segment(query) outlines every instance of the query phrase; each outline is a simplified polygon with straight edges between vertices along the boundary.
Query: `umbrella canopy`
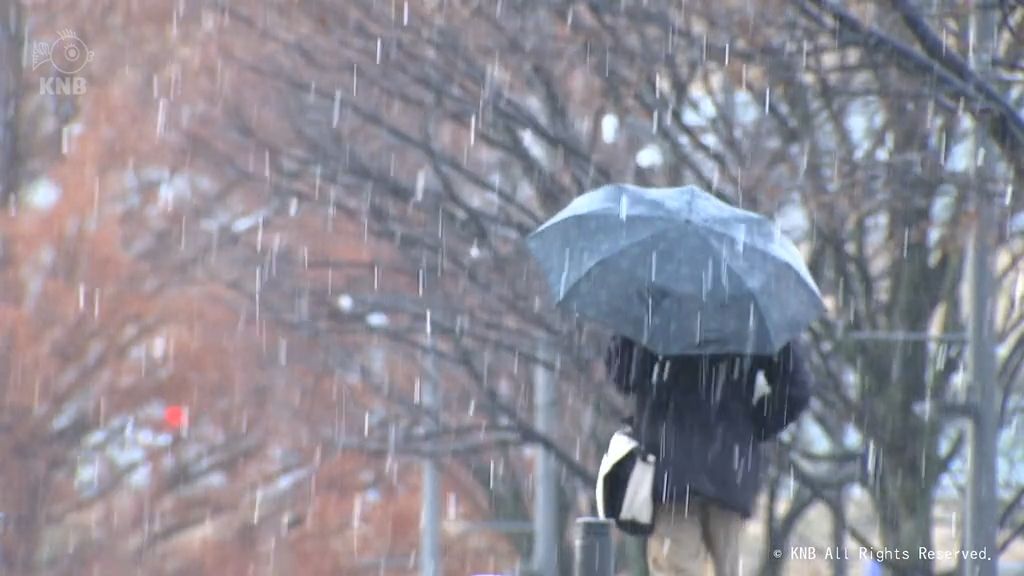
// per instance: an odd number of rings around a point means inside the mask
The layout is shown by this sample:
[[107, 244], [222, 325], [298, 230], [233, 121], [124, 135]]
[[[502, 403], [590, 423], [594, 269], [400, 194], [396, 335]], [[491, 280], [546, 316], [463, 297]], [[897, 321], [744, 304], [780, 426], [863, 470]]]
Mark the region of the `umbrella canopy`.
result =
[[660, 354], [713, 353], [773, 354], [804, 329], [824, 311], [819, 290], [795, 246], [770, 219], [729, 205], [694, 186], [654, 189], [618, 184], [605, 186], [580, 196], [528, 237], [528, 247], [542, 268], [558, 307], [602, 324]]

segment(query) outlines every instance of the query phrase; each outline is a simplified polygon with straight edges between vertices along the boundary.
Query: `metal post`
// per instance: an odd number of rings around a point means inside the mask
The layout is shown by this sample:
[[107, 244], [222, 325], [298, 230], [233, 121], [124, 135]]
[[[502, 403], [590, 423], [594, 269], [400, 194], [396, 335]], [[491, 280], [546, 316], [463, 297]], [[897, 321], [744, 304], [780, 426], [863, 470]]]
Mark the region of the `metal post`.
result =
[[[440, 476], [437, 462], [433, 457], [427, 456], [422, 460], [422, 482], [420, 530], [420, 576], [438, 576], [442, 575], [440, 549], [440, 521], [441, 515]], [[432, 416], [436, 415], [440, 407], [440, 393], [433, 362], [433, 345], [428, 331], [426, 338], [427, 351], [424, 360], [424, 369], [420, 382], [422, 403], [425, 411]]]
[[968, 551], [986, 551], [990, 561], [965, 561], [965, 576], [995, 576], [996, 561], [992, 560], [996, 553], [997, 499], [997, 423], [994, 348], [991, 323], [990, 294], [992, 283], [987, 235], [992, 228], [991, 208], [987, 199], [979, 198], [978, 214], [972, 239], [970, 327], [971, 407], [972, 422], [969, 464], [970, 470], [965, 519], [964, 549]]
[[573, 576], [612, 576], [614, 572], [614, 549], [612, 544], [611, 527], [610, 521], [598, 518], [584, 517], [576, 520], [574, 539], [574, 565]]
[[[533, 519], [534, 523], [532, 568], [535, 574], [542, 576], [556, 576], [559, 572], [558, 561], [559, 545], [561, 538], [559, 532], [559, 483], [557, 462], [552, 454], [542, 446], [537, 446], [534, 475]], [[550, 370], [539, 362], [534, 369], [534, 396], [535, 426], [538, 432], [549, 438], [555, 437], [557, 432], [558, 412], [557, 388]], [[537, 356], [541, 360], [550, 360], [552, 355], [548, 347], [543, 343]]]
[[[836, 490], [836, 509], [832, 516], [832, 545], [837, 550], [846, 550], [846, 538], [848, 531], [848, 521], [846, 515], [846, 502], [844, 486], [840, 485]], [[833, 562], [832, 576], [847, 576], [849, 572], [847, 563], [843, 561]]]
[[[997, 565], [996, 533], [997, 519], [997, 446], [998, 434], [996, 418], [995, 348], [992, 330], [991, 297], [993, 282], [989, 241], [989, 235], [994, 226], [989, 191], [998, 152], [992, 144], [984, 119], [976, 118], [975, 139], [978, 154], [975, 169], [976, 218], [971, 240], [970, 278], [971, 293], [969, 331], [970, 339], [971, 397], [972, 417], [969, 485], [965, 515], [964, 549], [969, 552], [986, 553], [988, 560], [964, 559], [964, 576], [995, 576]], [[994, 6], [980, 8], [973, 16], [977, 52], [975, 68], [979, 77], [984, 80], [990, 79], [995, 46], [996, 15]]]

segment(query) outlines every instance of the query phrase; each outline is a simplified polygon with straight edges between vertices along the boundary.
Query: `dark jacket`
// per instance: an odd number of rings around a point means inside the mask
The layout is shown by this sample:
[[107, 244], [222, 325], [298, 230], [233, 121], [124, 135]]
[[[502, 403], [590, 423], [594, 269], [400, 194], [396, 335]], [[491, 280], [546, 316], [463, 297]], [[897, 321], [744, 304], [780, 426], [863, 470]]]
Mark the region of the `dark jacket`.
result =
[[[687, 497], [705, 497], [750, 517], [759, 486], [761, 442], [773, 438], [807, 407], [811, 381], [797, 345], [789, 344], [774, 356], [713, 355], [658, 356], [628, 339], [615, 337], [609, 347], [606, 362], [611, 379], [622, 392], [635, 395], [634, 428], [644, 446], [658, 456], [656, 497], [659, 502], [682, 507]], [[763, 371], [771, 392], [753, 402], [758, 371]]]

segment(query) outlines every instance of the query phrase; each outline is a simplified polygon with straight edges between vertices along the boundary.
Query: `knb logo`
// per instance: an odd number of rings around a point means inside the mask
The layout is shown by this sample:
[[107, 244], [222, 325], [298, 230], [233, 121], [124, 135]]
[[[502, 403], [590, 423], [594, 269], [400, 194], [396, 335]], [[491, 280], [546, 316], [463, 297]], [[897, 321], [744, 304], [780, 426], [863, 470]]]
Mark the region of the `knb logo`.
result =
[[40, 95], [80, 95], [85, 93], [87, 86], [85, 77], [77, 76], [94, 57], [94, 52], [70, 29], [58, 32], [58, 38], [52, 42], [36, 42], [33, 49], [33, 70], [49, 63], [59, 76], [40, 76]]

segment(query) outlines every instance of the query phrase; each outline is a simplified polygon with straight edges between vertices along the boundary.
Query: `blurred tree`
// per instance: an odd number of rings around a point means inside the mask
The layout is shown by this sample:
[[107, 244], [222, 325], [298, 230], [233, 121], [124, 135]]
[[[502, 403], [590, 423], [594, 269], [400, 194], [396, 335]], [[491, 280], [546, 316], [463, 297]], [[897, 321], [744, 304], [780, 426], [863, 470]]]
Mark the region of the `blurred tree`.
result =
[[[962, 391], [961, 234], [970, 221], [971, 128], [986, 126], [1002, 151], [1003, 181], [982, 184], [1001, 197], [999, 330], [1002, 427], [1020, 421], [1023, 366], [1020, 211], [1022, 74], [1024, 8], [1003, 2], [996, 80], [988, 84], [971, 75], [967, 4], [773, 2], [760, 5], [648, 2], [319, 2], [181, 2], [171, 6], [75, 2], [9, 3], [0, 44], [0, 72], [23, 80], [19, 21], [40, 29], [72, 25], [98, 54], [85, 97], [51, 98], [3, 82], [0, 168], [7, 211], [0, 223], [0, 357], [4, 397], [0, 502], [6, 515], [3, 556], [14, 572], [59, 571], [88, 564], [108, 570], [243, 572], [266, 559], [279, 571], [316, 557], [321, 571], [408, 569], [416, 535], [389, 525], [415, 523], [406, 455], [441, 457], [446, 464], [448, 559], [501, 557], [500, 546], [483, 539], [483, 551], [465, 548], [474, 531], [456, 522], [492, 514], [520, 520], [530, 508], [532, 477], [522, 443], [548, 448], [566, 470], [565, 517], [588, 506], [592, 471], [608, 426], [621, 409], [593, 364], [601, 335], [554, 319], [542, 302], [519, 240], [583, 189], [621, 179], [653, 185], [695, 182], [743, 206], [769, 213], [802, 242], [830, 303], [830, 319], [815, 330], [816, 368], [822, 382], [813, 421], [781, 446], [769, 477], [768, 546], [784, 544], [813, 502], [835, 511], [836, 529], [871, 547], [929, 548], [936, 499], [960, 489], [963, 461], [958, 412]], [[564, 411], [559, 435], [540, 434], [530, 421], [530, 366], [542, 361], [560, 377]], [[851, 483], [867, 490], [880, 517], [880, 536], [847, 523], [841, 506]], [[1020, 474], [1002, 477], [1004, 548], [1022, 531]], [[424, 377], [442, 380], [449, 400], [441, 413], [423, 409], [417, 393]], [[189, 406], [187, 438], [158, 429], [165, 403]], [[438, 371], [424, 370], [421, 332], [435, 336]], [[552, 361], [537, 357], [537, 341], [557, 343]], [[898, 573], [930, 571], [931, 565], [895, 564]], [[787, 570], [764, 555], [764, 572]], [[515, 538], [521, 557], [529, 553], [527, 539]], [[381, 458], [357, 460], [353, 448]]]
[[[1013, 386], [1022, 367], [1021, 308], [1012, 296], [1022, 251], [1013, 218], [1019, 218], [1023, 129], [1020, 84], [1022, 7], [1007, 2], [997, 41], [999, 81], [987, 83], [971, 74], [968, 4], [861, 3], [855, 8], [813, 0], [761, 4], [550, 2], [539, 5], [507, 2], [313, 2], [225, 8], [225, 18], [253, 35], [223, 57], [238, 86], [260, 86], [260, 95], [224, 87], [222, 101], [194, 131], [192, 145], [231, 179], [247, 179], [265, 188], [267, 226], [300, 206], [317, 211], [328, 228], [336, 216], [362, 224], [368, 245], [390, 246], [388, 262], [361, 264], [373, 280], [323, 305], [335, 311], [310, 317], [328, 332], [359, 330], [353, 323], [383, 313], [393, 345], [416, 348], [409, 331], [428, 324], [444, 339], [441, 351], [449, 386], [465, 390], [471, 405], [451, 404], [444, 418], [452, 435], [462, 429], [482, 442], [504, 439], [548, 445], [577, 479], [590, 480], [573, 451], [593, 465], [601, 437], [592, 426], [618, 405], [592, 382], [593, 334], [555, 322], [541, 305], [519, 239], [585, 188], [622, 179], [653, 185], [695, 182], [742, 206], [768, 213], [804, 243], [830, 304], [830, 321], [815, 329], [816, 367], [823, 383], [810, 433], [786, 444], [779, 477], [796, 476], [813, 499], [838, 507], [843, 486], [857, 482], [869, 492], [880, 518], [880, 539], [858, 533], [864, 545], [914, 551], [931, 547], [934, 500], [945, 484], [957, 485], [963, 458], [957, 405], [962, 387], [961, 235], [969, 220], [970, 129], [976, 122], [988, 128], [1002, 152], [1003, 181], [985, 183], [987, 193], [1005, 195], [999, 280], [1005, 313], [999, 323], [1005, 426], [1021, 411]], [[537, 434], [526, 418], [523, 363], [536, 362], [534, 341], [562, 341], [557, 369], [568, 398], [564, 432], [553, 439]], [[310, 261], [321, 287], [349, 264], [330, 259]], [[893, 568], [907, 575], [933, 569], [913, 555]], [[484, 418], [492, 438], [464, 421]], [[398, 437], [409, 451], [422, 441], [414, 435]], [[304, 261], [299, 249], [279, 256]], [[795, 514], [804, 508], [800, 499], [789, 504]], [[773, 527], [793, 528], [792, 518]]]
[[[202, 566], [207, 558], [191, 549], [197, 535], [218, 526], [241, 574], [254, 561], [253, 508], [263, 507], [262, 539], [270, 541], [295, 503], [284, 497], [304, 475], [296, 475], [297, 463], [312, 460], [312, 447], [281, 431], [283, 422], [264, 417], [276, 403], [268, 403], [265, 340], [275, 329], [264, 325], [240, 338], [239, 312], [245, 304], [219, 284], [202, 281], [203, 265], [217, 249], [207, 238], [192, 243], [183, 224], [190, 194], [203, 194], [202, 179], [181, 169], [177, 151], [135, 130], [156, 116], [160, 103], [136, 96], [174, 84], [179, 47], [167, 42], [163, 9], [58, 2], [4, 3], [0, 16], [0, 142], [0, 175], [4, 204], [0, 219], [0, 399], [0, 572], [14, 574], [66, 573], [73, 571], [172, 573], [184, 566]], [[37, 90], [37, 80], [53, 73], [48, 64], [33, 72], [24, 65], [28, 29], [38, 42], [51, 42], [68, 26], [98, 55], [79, 75], [85, 82], [85, 93], [56, 95]], [[191, 418], [178, 431], [163, 426], [165, 404], [187, 405]], [[208, 573], [222, 573], [222, 565], [206, 567]]]

